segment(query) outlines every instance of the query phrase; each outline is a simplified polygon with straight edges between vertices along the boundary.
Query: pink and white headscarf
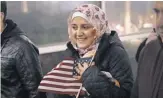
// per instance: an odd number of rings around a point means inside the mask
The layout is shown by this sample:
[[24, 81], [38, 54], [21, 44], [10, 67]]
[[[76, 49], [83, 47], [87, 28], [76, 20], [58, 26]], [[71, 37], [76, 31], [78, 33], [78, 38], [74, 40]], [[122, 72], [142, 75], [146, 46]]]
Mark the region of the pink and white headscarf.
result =
[[[70, 36], [71, 32], [71, 27], [70, 29], [71, 25], [72, 19], [79, 16], [87, 20], [94, 28], [95, 29], [96, 29], [97, 34], [97, 38], [100, 38], [107, 30], [107, 33], [111, 31], [109, 30], [108, 25], [108, 21], [105, 13], [102, 9], [95, 5], [91, 4], [83, 4], [85, 5], [81, 5], [75, 8], [70, 15], [68, 19], [68, 32]], [[81, 51], [86, 51], [91, 49], [89, 48], [96, 47], [94, 46], [98, 43], [94, 43], [94, 45], [92, 45], [87, 49]], [[73, 43], [74, 43], [73, 39], [70, 38], [70, 39], [72, 42]]]

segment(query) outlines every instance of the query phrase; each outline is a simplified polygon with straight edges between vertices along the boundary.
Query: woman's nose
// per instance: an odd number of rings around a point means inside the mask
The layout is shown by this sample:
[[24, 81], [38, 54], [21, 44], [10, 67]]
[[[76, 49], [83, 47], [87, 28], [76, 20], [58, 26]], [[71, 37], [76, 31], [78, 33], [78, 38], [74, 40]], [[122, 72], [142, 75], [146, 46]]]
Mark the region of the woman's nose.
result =
[[77, 36], [82, 36], [83, 35], [83, 31], [79, 28], [77, 31], [77, 35], [76, 33]]

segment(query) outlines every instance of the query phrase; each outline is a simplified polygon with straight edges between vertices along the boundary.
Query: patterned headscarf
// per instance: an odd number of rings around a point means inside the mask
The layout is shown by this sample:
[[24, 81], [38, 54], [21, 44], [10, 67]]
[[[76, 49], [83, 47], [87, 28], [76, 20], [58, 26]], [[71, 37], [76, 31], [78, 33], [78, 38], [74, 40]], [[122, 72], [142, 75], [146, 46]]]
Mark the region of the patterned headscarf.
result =
[[[89, 22], [94, 28], [94, 30], [95, 28], [97, 33], [96, 37], [97, 35], [97, 40], [99, 40], [98, 37], [99, 39], [102, 35], [102, 34], [106, 32], [106, 31], [109, 32], [108, 23], [108, 21], [105, 13], [102, 9], [95, 5], [91, 4], [85, 4], [80, 6], [79, 6], [73, 10], [68, 19], [68, 32], [70, 36], [71, 34], [71, 23], [73, 19], [74, 18], [78, 16], [82, 17], [83, 18]], [[97, 46], [97, 43], [94, 43], [94, 45], [92, 45], [87, 49], [83, 50], [81, 49], [77, 49], [81, 51], [81, 50], [86, 52], [90, 50], [96, 46]], [[70, 38], [71, 41], [74, 47], [76, 46], [74, 45], [75, 43], [74, 39]]]

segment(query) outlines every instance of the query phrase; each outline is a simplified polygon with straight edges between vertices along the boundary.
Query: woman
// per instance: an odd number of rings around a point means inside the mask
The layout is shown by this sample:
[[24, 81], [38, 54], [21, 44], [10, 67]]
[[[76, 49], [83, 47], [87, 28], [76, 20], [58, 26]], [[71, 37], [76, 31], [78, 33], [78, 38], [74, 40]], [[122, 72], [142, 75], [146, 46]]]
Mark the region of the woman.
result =
[[[68, 47], [66, 51], [69, 55], [67, 56], [70, 56], [76, 59], [87, 57], [92, 57], [93, 55], [93, 62], [90, 67], [88, 63], [80, 64], [78, 62], [77, 67], [74, 68], [78, 75], [74, 75], [74, 79], [75, 78], [82, 81], [82, 86], [86, 88], [88, 98], [129, 98], [131, 89], [133, 84], [133, 78], [129, 60], [128, 56], [119, 39], [115, 31], [109, 32], [108, 26], [108, 22], [105, 14], [100, 8], [95, 5], [91, 4], [84, 4], [74, 9], [74, 10], [71, 14], [68, 20], [68, 27], [70, 42], [68, 42], [67, 47]], [[72, 95], [57, 95], [56, 93], [55, 98], [74, 98], [70, 96]], [[86, 98], [84, 97], [78, 96], [80, 97], [78, 98]]]

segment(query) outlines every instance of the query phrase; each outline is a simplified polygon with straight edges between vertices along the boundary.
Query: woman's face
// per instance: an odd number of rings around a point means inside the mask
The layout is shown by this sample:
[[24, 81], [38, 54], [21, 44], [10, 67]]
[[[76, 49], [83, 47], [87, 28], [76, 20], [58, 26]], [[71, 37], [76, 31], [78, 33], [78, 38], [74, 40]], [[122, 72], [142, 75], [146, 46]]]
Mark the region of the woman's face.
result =
[[96, 38], [96, 31], [92, 25], [88, 23], [88, 21], [81, 17], [76, 17], [72, 20], [71, 25], [71, 30], [72, 30], [70, 35], [75, 42], [79, 48], [84, 49], [88, 48], [95, 40]]

